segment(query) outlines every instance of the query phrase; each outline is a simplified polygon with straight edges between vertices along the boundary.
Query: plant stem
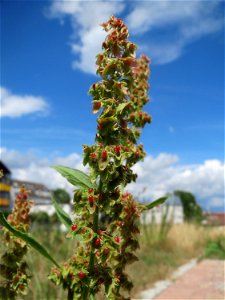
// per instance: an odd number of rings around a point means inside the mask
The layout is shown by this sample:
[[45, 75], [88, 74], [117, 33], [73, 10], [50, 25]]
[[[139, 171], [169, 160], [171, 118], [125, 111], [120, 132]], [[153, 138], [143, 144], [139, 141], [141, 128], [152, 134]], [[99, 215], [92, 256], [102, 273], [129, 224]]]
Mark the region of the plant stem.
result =
[[73, 300], [74, 294], [74, 290], [70, 288], [68, 288], [68, 293], [67, 300]]
[[[98, 206], [97, 205], [93, 216], [93, 230], [96, 234], [98, 230], [99, 210]], [[92, 246], [91, 253], [90, 257], [89, 266], [88, 268], [89, 272], [93, 270], [94, 266], [95, 256], [95, 248], [93, 243]], [[83, 296], [83, 300], [87, 300], [89, 295], [89, 287], [86, 287]], [[102, 181], [100, 180], [98, 188], [99, 196], [99, 198], [102, 190]]]

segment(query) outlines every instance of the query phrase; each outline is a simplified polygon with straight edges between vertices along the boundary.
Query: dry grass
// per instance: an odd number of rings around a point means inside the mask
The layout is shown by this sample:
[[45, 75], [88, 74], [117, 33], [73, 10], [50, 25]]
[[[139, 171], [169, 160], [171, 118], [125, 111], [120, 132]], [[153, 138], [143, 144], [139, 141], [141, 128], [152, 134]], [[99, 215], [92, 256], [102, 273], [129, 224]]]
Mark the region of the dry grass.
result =
[[[143, 228], [141, 239], [141, 248], [138, 252], [139, 261], [130, 266], [127, 270], [133, 280], [134, 284], [133, 297], [137, 296], [139, 292], [150, 287], [156, 281], [166, 279], [176, 268], [185, 263], [190, 259], [202, 256], [208, 240], [214, 240], [219, 236], [223, 236], [225, 239], [225, 233], [224, 228], [214, 227], [216, 228], [198, 226], [194, 224], [183, 223], [185, 224], [172, 225], [164, 239], [157, 238], [161, 229], [158, 227], [154, 227], [155, 231], [151, 228]], [[151, 232], [151, 237], [146, 230], [146, 229]]]
[[[141, 291], [151, 286], [155, 281], [165, 279], [180, 265], [195, 257], [200, 257], [203, 253], [208, 240], [214, 240], [222, 236], [225, 238], [224, 228], [212, 228], [202, 227], [191, 224], [172, 225], [164, 236], [160, 236], [160, 227], [149, 225], [141, 228], [141, 235], [140, 240], [141, 248], [137, 253], [139, 261], [129, 266], [127, 270], [134, 283], [134, 289], [132, 293], [134, 297]], [[27, 259], [33, 276], [31, 282], [28, 295], [22, 299], [31, 300], [36, 300], [40, 299], [49, 300], [59, 300], [66, 299], [65, 292], [59, 287], [55, 287], [47, 278], [51, 265], [34, 250], [30, 250]], [[51, 228], [47, 230], [43, 227], [39, 227], [36, 231], [32, 233], [39, 242], [43, 243], [52, 255], [60, 261], [64, 261], [71, 256], [74, 248], [73, 241], [66, 239], [64, 234]]]

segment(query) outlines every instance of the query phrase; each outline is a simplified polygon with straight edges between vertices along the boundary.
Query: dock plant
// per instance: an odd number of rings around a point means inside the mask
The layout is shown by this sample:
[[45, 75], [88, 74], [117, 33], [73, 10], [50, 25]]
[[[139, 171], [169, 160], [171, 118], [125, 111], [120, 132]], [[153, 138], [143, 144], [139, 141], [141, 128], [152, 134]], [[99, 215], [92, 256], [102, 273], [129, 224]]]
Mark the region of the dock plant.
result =
[[[6, 249], [4, 253], [1, 258], [0, 269], [0, 274], [1, 278], [0, 285], [0, 293], [1, 299], [15, 299], [16, 295], [26, 294], [29, 281], [30, 281], [31, 275], [30, 277], [28, 266], [25, 260], [25, 256], [28, 250], [29, 245], [23, 240], [13, 235], [9, 230], [5, 228], [4, 231], [3, 240]], [[14, 207], [12, 213], [8, 215], [7, 220], [9, 224], [18, 230], [25, 233], [29, 232], [30, 223], [30, 219], [29, 214], [32, 202], [28, 200], [28, 192], [24, 186], [22, 186], [16, 198]]]
[[[64, 262], [59, 263], [39, 244], [29, 236], [30, 244], [55, 265], [48, 277], [57, 285], [61, 285], [68, 290], [68, 299], [91, 300], [96, 299], [98, 293], [104, 293], [104, 299], [115, 300], [130, 299], [129, 295], [133, 285], [126, 273], [126, 266], [137, 260], [135, 252], [139, 247], [138, 238], [139, 231], [138, 223], [141, 212], [164, 202], [167, 197], [163, 197], [149, 204], [144, 205], [134, 200], [133, 196], [126, 189], [128, 184], [136, 181], [137, 177], [133, 170], [133, 166], [145, 157], [143, 145], [138, 141], [140, 137], [142, 128], [151, 121], [150, 115], [143, 110], [144, 105], [149, 102], [148, 94], [149, 86], [148, 82], [150, 61], [147, 56], [142, 55], [137, 60], [136, 55], [137, 46], [128, 39], [129, 35], [127, 26], [119, 19], [113, 16], [109, 20], [101, 25], [108, 35], [102, 45], [102, 52], [96, 56], [97, 74], [102, 78], [90, 87], [89, 93], [92, 97], [92, 110], [94, 114], [98, 114], [95, 141], [94, 145], [83, 145], [83, 165], [89, 167], [88, 175], [78, 170], [63, 166], [53, 167], [75, 187], [73, 200], [74, 213], [73, 217], [69, 216], [53, 198], [53, 202], [58, 217], [68, 230], [67, 237], [75, 240], [74, 255]], [[1, 216], [0, 223], [12, 231], [5, 219]], [[27, 242], [28, 238], [23, 236]]]

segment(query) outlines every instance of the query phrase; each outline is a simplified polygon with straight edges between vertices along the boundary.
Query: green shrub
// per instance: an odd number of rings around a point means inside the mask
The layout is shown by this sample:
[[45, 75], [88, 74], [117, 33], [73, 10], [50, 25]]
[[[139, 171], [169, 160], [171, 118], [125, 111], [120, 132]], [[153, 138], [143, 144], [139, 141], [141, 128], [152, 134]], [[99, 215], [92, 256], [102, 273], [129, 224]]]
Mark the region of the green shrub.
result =
[[218, 259], [224, 260], [225, 258], [225, 237], [221, 236], [219, 236], [214, 240], [209, 240], [206, 245], [204, 255], [204, 257], [202, 258]]

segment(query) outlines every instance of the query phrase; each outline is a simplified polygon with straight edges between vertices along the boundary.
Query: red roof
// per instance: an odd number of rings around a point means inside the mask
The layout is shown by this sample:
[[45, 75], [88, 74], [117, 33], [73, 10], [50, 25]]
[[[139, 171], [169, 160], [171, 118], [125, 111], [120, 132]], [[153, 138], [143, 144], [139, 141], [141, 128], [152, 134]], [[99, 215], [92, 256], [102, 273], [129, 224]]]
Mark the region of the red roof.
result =
[[208, 213], [207, 215], [207, 219], [208, 223], [218, 225], [225, 225], [225, 213]]

